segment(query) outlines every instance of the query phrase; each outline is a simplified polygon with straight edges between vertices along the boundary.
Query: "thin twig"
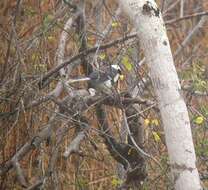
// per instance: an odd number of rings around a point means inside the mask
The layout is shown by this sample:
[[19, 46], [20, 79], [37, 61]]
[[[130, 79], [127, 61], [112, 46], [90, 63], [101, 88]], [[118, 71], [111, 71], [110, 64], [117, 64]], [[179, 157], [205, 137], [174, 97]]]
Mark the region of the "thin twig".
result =
[[[78, 54], [65, 60], [63, 63], [57, 66], [52, 69], [46, 74], [42, 77], [41, 78], [39, 81], [40, 84], [47, 80], [48, 78], [57, 72], [62, 68], [65, 67], [71, 63], [79, 59], [84, 55], [87, 55], [96, 52], [96, 51], [98, 47], [97, 46], [92, 48], [91, 48], [81, 52]], [[106, 44], [102, 45], [101, 45], [99, 49], [102, 50], [109, 48], [123, 42], [136, 37], [137, 36], [135, 32], [134, 34], [129, 35], [112, 41]], [[40, 86], [42, 85], [38, 85]]]
[[208, 11], [204, 11], [206, 12], [202, 12], [189, 15], [185, 16], [179, 18], [166, 21], [165, 22], [166, 25], [174, 24], [174, 23], [189, 19], [195, 18], [196, 17], [200, 17], [208, 15]]

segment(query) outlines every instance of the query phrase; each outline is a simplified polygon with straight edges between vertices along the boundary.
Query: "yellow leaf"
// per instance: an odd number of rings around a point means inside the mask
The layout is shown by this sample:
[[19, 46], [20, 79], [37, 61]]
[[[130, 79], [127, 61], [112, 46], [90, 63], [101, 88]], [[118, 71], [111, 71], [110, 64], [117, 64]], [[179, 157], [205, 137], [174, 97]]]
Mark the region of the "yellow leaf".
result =
[[114, 177], [111, 182], [112, 186], [116, 187], [122, 184], [122, 180], [118, 178], [116, 178]]
[[203, 123], [204, 122], [204, 118], [201, 116], [199, 116], [195, 118], [194, 122], [199, 125]]
[[90, 36], [89, 36], [86, 38], [90, 41], [94, 41], [96, 39], [94, 37]]
[[153, 131], [152, 133], [155, 141], [158, 142], [161, 140], [159, 135], [158, 134], [158, 133]]
[[145, 119], [144, 122], [145, 126], [148, 126], [150, 124], [150, 120], [149, 119]]
[[94, 45], [96, 41], [95, 37], [91, 36], [88, 36], [87, 40], [89, 44], [90, 45]]
[[128, 155], [130, 155], [132, 151], [132, 149], [131, 147], [128, 151]]
[[124, 75], [121, 75], [119, 76], [120, 80], [124, 80]]
[[56, 39], [52, 36], [49, 36], [47, 37], [49, 42], [52, 42]]
[[122, 59], [122, 64], [124, 64], [124, 65], [128, 71], [131, 71], [132, 69], [132, 65], [130, 61], [128, 56], [124, 56]]
[[38, 59], [38, 55], [35, 53], [33, 53], [31, 58], [33, 62], [34, 61]]
[[151, 122], [152, 125], [159, 126], [159, 123], [158, 119], [153, 119]]
[[113, 28], [115, 28], [119, 26], [119, 23], [115, 21], [113, 21], [111, 25], [112, 25]]
[[203, 81], [200, 81], [201, 86], [207, 87], [206, 86], [206, 82], [202, 80]]
[[106, 54], [102, 53], [99, 55], [99, 57], [102, 61], [103, 60], [106, 58]]

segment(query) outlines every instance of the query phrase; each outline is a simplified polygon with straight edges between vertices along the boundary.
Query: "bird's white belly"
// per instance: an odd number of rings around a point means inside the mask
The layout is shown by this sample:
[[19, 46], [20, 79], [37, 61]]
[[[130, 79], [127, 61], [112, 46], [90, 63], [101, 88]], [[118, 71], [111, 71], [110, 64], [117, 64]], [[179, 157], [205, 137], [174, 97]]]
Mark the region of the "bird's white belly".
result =
[[111, 80], [107, 80], [106, 82], [105, 80], [105, 86], [108, 88], [112, 88], [112, 85]]
[[114, 82], [115, 84], [118, 80], [120, 75], [118, 74], [116, 74], [116, 75], [113, 80], [114, 80]]

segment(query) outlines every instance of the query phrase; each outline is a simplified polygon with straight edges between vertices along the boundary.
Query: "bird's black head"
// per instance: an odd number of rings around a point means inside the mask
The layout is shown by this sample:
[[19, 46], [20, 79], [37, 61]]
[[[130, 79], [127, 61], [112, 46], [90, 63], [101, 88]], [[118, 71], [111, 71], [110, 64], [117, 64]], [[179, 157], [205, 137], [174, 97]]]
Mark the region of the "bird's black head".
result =
[[121, 69], [119, 65], [111, 65], [111, 68], [117, 71], [120, 76], [122, 73]]

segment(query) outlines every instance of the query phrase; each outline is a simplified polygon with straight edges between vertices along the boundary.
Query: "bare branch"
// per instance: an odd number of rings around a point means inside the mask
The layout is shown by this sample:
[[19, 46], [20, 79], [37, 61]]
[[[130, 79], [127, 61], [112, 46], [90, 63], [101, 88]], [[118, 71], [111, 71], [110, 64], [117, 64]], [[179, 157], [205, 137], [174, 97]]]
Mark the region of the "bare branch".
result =
[[202, 17], [198, 23], [193, 29], [186, 37], [176, 51], [175, 50], [174, 57], [177, 58], [182, 51], [193, 38], [203, 27], [208, 20], [208, 16], [203, 16], [205, 17]]
[[41, 186], [43, 184], [43, 180], [37, 180], [37, 181], [26, 189], [27, 190], [35, 190]]
[[55, 121], [55, 117], [56, 116], [52, 117], [48, 125], [36, 135], [30, 140], [23, 145], [20, 149], [21, 150], [17, 151], [13, 157], [0, 166], [0, 176], [4, 174], [12, 168], [13, 168], [14, 164], [13, 166], [14, 161], [18, 161], [22, 159], [28, 152], [35, 148], [39, 147], [40, 143], [41, 143], [49, 137], [51, 133], [53, 127], [56, 123]]
[[80, 144], [81, 142], [85, 137], [85, 131], [80, 131], [78, 134], [72, 141], [66, 149], [64, 153], [64, 157], [67, 158], [73, 153], [78, 153], [79, 151]]
[[142, 150], [137, 144], [134, 139], [130, 130], [128, 126], [126, 115], [125, 113], [124, 116], [125, 126], [128, 132], [128, 134], [130, 138], [133, 143], [133, 144], [137, 149], [141, 156], [144, 157], [151, 158], [152, 156]]
[[13, 164], [13, 166], [16, 171], [17, 177], [19, 182], [23, 187], [27, 187], [27, 183], [22, 170], [20, 165], [18, 161], [14, 159], [12, 162]]
[[204, 11], [206, 12], [195, 13], [195, 14], [188, 15], [175, 19], [169, 20], [165, 22], [166, 25], [173, 24], [177, 22], [185, 20], [194, 18], [195, 17], [200, 17], [208, 15], [208, 11]]
[[[96, 52], [96, 51], [98, 47], [95, 47], [91, 48], [81, 52], [78, 54], [65, 60], [63, 63], [57, 66], [52, 69], [40, 79], [39, 84], [43, 83], [51, 76], [57, 72], [62, 68], [65, 67], [71, 63], [77, 60], [78, 59], [79, 59], [84, 55], [86, 55]], [[102, 50], [106, 49], [123, 42], [136, 37], [136, 34], [133, 34], [117, 39], [105, 44], [100, 46], [100, 50]]]

